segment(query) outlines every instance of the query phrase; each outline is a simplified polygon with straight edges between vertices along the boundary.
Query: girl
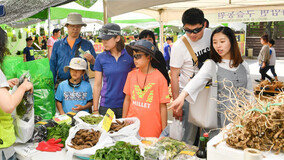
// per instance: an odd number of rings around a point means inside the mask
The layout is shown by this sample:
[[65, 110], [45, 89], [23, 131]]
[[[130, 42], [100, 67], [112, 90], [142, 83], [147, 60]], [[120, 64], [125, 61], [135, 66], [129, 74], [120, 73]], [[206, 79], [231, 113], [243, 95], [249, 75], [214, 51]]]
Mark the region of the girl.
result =
[[[11, 114], [20, 103], [23, 97], [25, 92], [30, 90], [31, 92], [33, 91], [33, 87], [32, 83], [31, 83], [26, 80], [21, 84], [14, 94], [11, 95], [8, 90], [19, 82], [18, 79], [12, 79], [8, 81], [7, 80], [1, 69], [0, 70], [0, 124], [0, 159], [3, 160], [12, 160], [16, 159], [15, 152], [15, 151], [12, 145], [13, 145], [16, 139], [15, 134], [13, 123], [13, 119], [11, 115]], [[5, 54], [6, 50], [7, 51], [6, 47], [7, 37], [6, 33], [1, 27], [0, 29], [0, 65], [1, 67]]]
[[167, 111], [166, 104], [170, 102], [170, 99], [168, 91], [168, 83], [166, 79], [160, 71], [152, 66], [153, 63], [159, 64], [159, 61], [155, 57], [155, 55], [159, 50], [150, 42], [146, 40], [139, 40], [132, 46], [126, 46], [128, 53], [134, 58], [134, 62], [137, 68], [137, 69], [130, 72], [127, 77], [126, 83], [124, 87], [124, 93], [126, 94], [123, 106], [123, 117], [135, 117], [139, 118], [140, 122], [140, 128], [139, 132], [140, 136], [145, 137], [159, 137], [162, 131], [167, 125]]
[[270, 51], [268, 43], [268, 35], [263, 35], [260, 40], [261, 44], [263, 45], [260, 51], [258, 58], [259, 63], [260, 67], [259, 71], [261, 75], [261, 79], [259, 80], [256, 79], [255, 81], [258, 82], [260, 82], [266, 79], [264, 78], [267, 77], [270, 81], [274, 81], [273, 80], [268, 74], [267, 76], [267, 72], [269, 69], [270, 52]]
[[[102, 41], [105, 51], [97, 56], [94, 67], [95, 73], [95, 79], [93, 91], [93, 96], [94, 112], [98, 112], [98, 110], [101, 115], [105, 115], [106, 111], [110, 108], [115, 112], [116, 118], [122, 118], [122, 113], [123, 101], [125, 96], [123, 92], [123, 88], [127, 77], [128, 72], [130, 72], [134, 66], [133, 58], [128, 54], [124, 48], [125, 44], [123, 38], [120, 34], [121, 30], [117, 24], [109, 23], [100, 28], [100, 34], [98, 38], [102, 39]], [[101, 95], [100, 104], [99, 108], [99, 98]], [[103, 86], [101, 85], [103, 80]]]
[[[252, 91], [252, 85], [250, 75], [249, 68], [246, 62], [242, 59], [235, 36], [234, 31], [227, 27], [219, 27], [214, 30], [211, 37], [210, 48], [211, 48], [210, 55], [212, 59], [205, 62], [200, 70], [193, 79], [192, 78], [178, 97], [172, 104], [170, 107], [176, 112], [182, 109], [183, 104], [186, 97], [189, 96], [190, 98], [190, 103], [194, 103], [197, 97], [199, 92], [203, 89], [209, 80], [214, 76], [211, 74], [216, 72], [218, 84], [218, 93], [222, 93], [229, 94], [224, 88], [223, 81], [225, 79], [230, 80], [235, 88], [243, 87]], [[224, 112], [225, 108], [218, 104], [218, 111], [217, 115], [218, 121], [218, 128], [224, 127], [223, 126], [225, 118], [225, 115], [219, 112]], [[216, 63], [216, 71], [212, 71], [212, 63]], [[217, 100], [222, 100], [219, 96]], [[226, 85], [228, 86], [231, 84], [227, 83]], [[226, 125], [230, 122], [226, 121]]]

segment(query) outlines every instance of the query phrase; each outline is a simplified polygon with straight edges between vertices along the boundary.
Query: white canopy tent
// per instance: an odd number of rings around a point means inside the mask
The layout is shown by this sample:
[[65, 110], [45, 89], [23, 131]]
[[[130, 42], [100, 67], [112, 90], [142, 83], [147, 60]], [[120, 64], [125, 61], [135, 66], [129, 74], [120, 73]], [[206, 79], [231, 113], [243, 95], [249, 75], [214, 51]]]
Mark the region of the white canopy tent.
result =
[[207, 19], [211, 22], [215, 23], [230, 22], [243, 22], [266, 21], [284, 21], [284, 0], [154, 0], [156, 1], [148, 0], [105, 0], [106, 16], [111, 17], [121, 14], [129, 12], [135, 11], [146, 14], [154, 18], [160, 22], [160, 39], [163, 44], [163, 25], [166, 23], [180, 23], [182, 14], [186, 9], [193, 7], [197, 7], [203, 10]]

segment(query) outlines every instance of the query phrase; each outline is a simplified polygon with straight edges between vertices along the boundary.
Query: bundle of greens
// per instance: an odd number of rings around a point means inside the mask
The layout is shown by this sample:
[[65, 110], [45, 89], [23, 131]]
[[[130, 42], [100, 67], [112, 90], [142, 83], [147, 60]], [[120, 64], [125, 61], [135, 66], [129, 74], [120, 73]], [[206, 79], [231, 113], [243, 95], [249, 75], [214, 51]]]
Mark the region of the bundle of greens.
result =
[[102, 122], [103, 117], [101, 116], [96, 117], [96, 116], [91, 115], [88, 115], [80, 117], [84, 122], [92, 125], [100, 123], [101, 120]]
[[60, 138], [63, 140], [60, 143], [65, 145], [65, 142], [69, 134], [69, 130], [71, 127], [72, 126], [65, 123], [61, 123], [63, 124], [60, 124], [54, 127], [49, 127], [47, 128], [48, 132], [47, 130], [48, 135], [47, 136], [47, 140], [51, 139], [52, 138], [58, 139]]
[[122, 141], [118, 141], [114, 146], [108, 147], [103, 148], [96, 151], [95, 155], [91, 156], [90, 159], [93, 160], [142, 160], [143, 158], [144, 157], [140, 155], [140, 150], [138, 145], [132, 145], [129, 143], [127, 143]]

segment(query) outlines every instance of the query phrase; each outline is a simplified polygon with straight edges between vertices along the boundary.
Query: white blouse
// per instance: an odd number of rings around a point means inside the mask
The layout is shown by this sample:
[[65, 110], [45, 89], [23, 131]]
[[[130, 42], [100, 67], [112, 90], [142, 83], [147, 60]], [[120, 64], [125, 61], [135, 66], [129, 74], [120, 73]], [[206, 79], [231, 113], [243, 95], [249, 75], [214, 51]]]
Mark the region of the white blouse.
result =
[[[216, 71], [214, 72], [212, 67], [211, 67], [214, 62], [211, 60], [207, 60], [203, 65], [199, 71], [195, 76], [194, 78], [189, 81], [184, 89], [189, 95], [187, 98], [187, 99], [190, 103], [194, 103], [197, 98], [198, 94], [206, 85], [208, 81], [212, 79], [214, 73], [218, 74], [217, 73], [218, 66], [215, 63], [216, 67]], [[247, 89], [251, 91], [253, 91], [252, 85], [250, 72], [248, 64], [244, 61], [242, 63], [246, 70], [247, 76]], [[229, 65], [230, 61], [231, 60], [227, 60], [223, 59], [221, 63], [218, 63], [219, 67], [221, 67], [227, 70], [232, 71], [236, 71], [239, 67], [240, 66], [231, 68]]]

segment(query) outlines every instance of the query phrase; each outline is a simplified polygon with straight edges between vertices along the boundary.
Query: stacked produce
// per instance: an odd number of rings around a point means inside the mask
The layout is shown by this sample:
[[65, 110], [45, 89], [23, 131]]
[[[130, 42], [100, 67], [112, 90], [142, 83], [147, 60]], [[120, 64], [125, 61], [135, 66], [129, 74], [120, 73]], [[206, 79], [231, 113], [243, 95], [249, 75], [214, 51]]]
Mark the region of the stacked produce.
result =
[[129, 143], [124, 142], [122, 141], [118, 141], [114, 146], [108, 147], [103, 148], [96, 151], [95, 155], [91, 156], [90, 159], [93, 160], [123, 160], [121, 159], [130, 160], [143, 160], [143, 156], [140, 155], [140, 150], [138, 145], [132, 145]]
[[[228, 135], [228, 138], [224, 139], [229, 146], [240, 149], [251, 148], [268, 151], [273, 150], [277, 153], [284, 151], [284, 105], [283, 101], [284, 97], [284, 92], [272, 98], [267, 97], [267, 101], [262, 101], [254, 96], [253, 94], [249, 94], [247, 92], [235, 92], [229, 88], [227, 88], [233, 96], [227, 98], [232, 102], [232, 106], [224, 106], [228, 109], [225, 112], [227, 119], [232, 122], [232, 127], [224, 129], [226, 134]], [[248, 94], [250, 97], [248, 98]]]
[[99, 116], [98, 117], [91, 115], [88, 115], [80, 117], [84, 122], [92, 125], [100, 123], [102, 121], [103, 117]]
[[71, 140], [71, 144], [73, 145], [68, 145], [71, 147], [75, 149], [79, 150], [92, 147], [96, 145], [98, 142], [101, 135], [101, 133], [100, 131], [96, 131], [92, 129], [91, 130], [85, 129], [80, 129], [76, 134], [74, 138]]

